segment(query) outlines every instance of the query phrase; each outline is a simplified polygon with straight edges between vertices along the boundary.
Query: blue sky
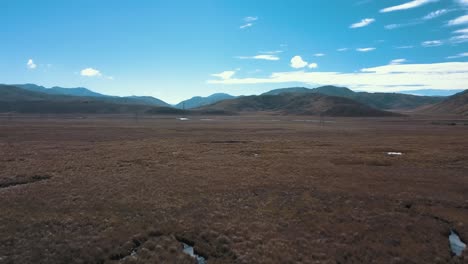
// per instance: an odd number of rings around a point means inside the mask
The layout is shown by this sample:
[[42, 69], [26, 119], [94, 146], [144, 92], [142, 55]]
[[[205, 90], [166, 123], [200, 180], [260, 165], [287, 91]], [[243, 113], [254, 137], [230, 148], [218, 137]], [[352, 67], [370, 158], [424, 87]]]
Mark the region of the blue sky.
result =
[[468, 89], [468, 0], [300, 0], [292, 1], [202, 0], [102, 1], [16, 0], [12, 1], [0, 1], [0, 31], [2, 38], [0, 45], [0, 83], [34, 83], [46, 86], [78, 87], [83, 86], [98, 92], [115, 95], [151, 95], [172, 103], [197, 95], [207, 95], [217, 92], [225, 92], [236, 95], [260, 93], [271, 89], [298, 85], [312, 87], [328, 84], [346, 86], [356, 90], [379, 91], [394, 91], [424, 89]]

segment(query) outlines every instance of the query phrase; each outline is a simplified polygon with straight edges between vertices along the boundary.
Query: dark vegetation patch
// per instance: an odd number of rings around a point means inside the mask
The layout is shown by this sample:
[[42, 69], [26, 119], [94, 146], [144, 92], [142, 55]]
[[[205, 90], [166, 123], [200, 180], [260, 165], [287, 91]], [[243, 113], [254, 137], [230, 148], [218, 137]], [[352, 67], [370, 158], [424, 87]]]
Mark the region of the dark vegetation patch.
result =
[[456, 125], [464, 126], [462, 125], [467, 126], [468, 124], [468, 122], [462, 121], [435, 121], [431, 122], [432, 125], [447, 126], [458, 126]]
[[363, 165], [372, 166], [383, 167], [392, 166], [392, 162], [391, 162], [385, 157], [379, 159], [379, 158], [366, 157], [361, 158], [357, 157], [350, 157], [348, 158], [337, 158], [332, 160], [331, 162], [336, 165]]
[[251, 143], [251, 141], [239, 140], [221, 140], [217, 141], [211, 141], [208, 143], [217, 144], [246, 144]]
[[22, 185], [41, 181], [47, 180], [51, 178], [51, 176], [47, 175], [34, 175], [32, 176], [19, 176], [3, 178], [0, 179], [0, 188], [6, 188], [18, 185]]

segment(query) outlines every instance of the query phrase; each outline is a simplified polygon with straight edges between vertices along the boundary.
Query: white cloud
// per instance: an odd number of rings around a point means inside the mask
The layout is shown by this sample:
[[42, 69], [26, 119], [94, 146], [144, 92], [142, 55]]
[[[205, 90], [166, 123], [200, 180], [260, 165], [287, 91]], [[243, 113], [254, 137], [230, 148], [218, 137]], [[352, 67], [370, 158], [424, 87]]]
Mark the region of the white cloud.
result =
[[99, 70], [98, 70], [91, 68], [87, 68], [82, 70], [81, 70], [80, 74], [81, 76], [92, 77], [97, 77], [102, 76], [102, 75]]
[[211, 76], [217, 77], [223, 80], [228, 80], [230, 79], [235, 75], [236, 71], [226, 71], [216, 74], [212, 74]]
[[317, 53], [313, 55], [316, 57], [322, 57], [326, 55], [327, 54], [321, 53]]
[[307, 72], [302, 70], [289, 72], [278, 72], [272, 73], [268, 78], [249, 78], [221, 80], [209, 80], [208, 83], [213, 84], [230, 84], [232, 85], [285, 83], [298, 82], [313, 85], [331, 85], [346, 86], [354, 89], [385, 92], [411, 90], [416, 86], [420, 89], [466, 89], [468, 82], [468, 62], [444, 62], [446, 63], [386, 65], [370, 68], [362, 69], [358, 72], [347, 73], [337, 72]]
[[240, 29], [244, 29], [250, 27], [254, 26], [253, 25], [252, 23], [247, 23], [245, 24], [240, 26]]
[[435, 47], [443, 45], [443, 42], [440, 40], [433, 40], [431, 41], [425, 41], [420, 44], [424, 47]]
[[423, 20], [430, 20], [436, 18], [445, 14], [449, 12], [449, 10], [445, 9], [439, 9], [441, 10], [437, 10], [430, 13], [423, 17]]
[[340, 52], [348, 51], [350, 49], [348, 48], [340, 48], [336, 50]]
[[235, 58], [242, 59], [253, 59], [262, 60], [277, 61], [281, 59], [278, 56], [270, 54], [259, 54], [261, 55], [251, 56], [240, 56]]
[[380, 10], [381, 13], [384, 13], [396, 11], [405, 10], [414, 8], [419, 7], [426, 4], [434, 2], [438, 2], [438, 0], [415, 0], [399, 5], [386, 8]]
[[468, 6], [468, 0], [457, 0], [458, 3], [462, 5]]
[[448, 24], [450, 26], [455, 26], [459, 25], [468, 24], [468, 15], [463, 15], [465, 16], [461, 16], [455, 19], [449, 21]]
[[350, 24], [350, 28], [359, 28], [367, 26], [376, 21], [374, 20], [376, 19], [370, 18], [366, 18], [364, 19], [363, 19], [359, 22], [355, 23], [351, 25]]
[[357, 48], [356, 51], [363, 52], [368, 52], [376, 50], [376, 48], [370, 47], [366, 48]]
[[291, 60], [291, 67], [292, 67], [297, 69], [306, 67], [308, 64], [308, 62], [304, 61], [301, 56], [294, 56]]
[[309, 68], [314, 69], [318, 68], [318, 64], [316, 63], [310, 63], [308, 66]]
[[34, 63], [33, 59], [29, 59], [27, 63], [27, 68], [30, 69], [36, 69], [37, 67], [38, 66]]
[[398, 65], [403, 63], [407, 61], [406, 59], [395, 59], [393, 60], [388, 64], [393, 65]]
[[452, 59], [459, 58], [468, 57], [468, 52], [464, 52], [466, 53], [461, 53], [457, 55], [454, 56], [450, 56], [446, 58], [448, 59]]

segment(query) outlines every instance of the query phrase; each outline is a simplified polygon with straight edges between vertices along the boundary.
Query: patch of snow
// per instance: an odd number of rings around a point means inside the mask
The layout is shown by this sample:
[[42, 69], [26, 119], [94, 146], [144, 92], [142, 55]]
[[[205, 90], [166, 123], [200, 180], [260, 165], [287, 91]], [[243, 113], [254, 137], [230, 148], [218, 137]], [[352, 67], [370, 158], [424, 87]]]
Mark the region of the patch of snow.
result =
[[387, 152], [387, 155], [392, 156], [400, 156], [404, 154], [401, 152]]
[[183, 251], [186, 255], [187, 254], [196, 259], [198, 264], [206, 264], [206, 262], [205, 258], [196, 254], [195, 255], [194, 249], [193, 247], [188, 245], [189, 244], [183, 243], [182, 242], [183, 246]]
[[449, 241], [452, 252], [457, 256], [461, 256], [463, 252], [466, 248], [466, 244], [462, 242], [460, 238], [457, 233], [455, 233], [452, 229], [449, 237]]

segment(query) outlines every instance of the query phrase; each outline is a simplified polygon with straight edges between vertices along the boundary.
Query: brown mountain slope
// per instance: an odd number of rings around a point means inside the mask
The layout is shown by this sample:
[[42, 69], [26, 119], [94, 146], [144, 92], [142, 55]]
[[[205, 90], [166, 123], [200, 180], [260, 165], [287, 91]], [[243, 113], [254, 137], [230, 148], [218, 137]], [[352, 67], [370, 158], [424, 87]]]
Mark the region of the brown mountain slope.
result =
[[230, 112], [257, 112], [261, 111], [281, 114], [304, 115], [350, 116], [361, 116], [365, 117], [382, 116], [391, 116], [400, 115], [395, 113], [379, 110], [347, 98], [323, 95], [321, 94], [282, 94], [278, 95], [265, 95], [240, 97], [235, 99], [222, 101], [202, 108], [200, 110], [222, 110]]
[[427, 114], [454, 115], [468, 116], [468, 89], [462, 92], [454, 95], [445, 100], [444, 101], [422, 109], [419, 112]]

